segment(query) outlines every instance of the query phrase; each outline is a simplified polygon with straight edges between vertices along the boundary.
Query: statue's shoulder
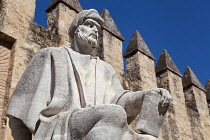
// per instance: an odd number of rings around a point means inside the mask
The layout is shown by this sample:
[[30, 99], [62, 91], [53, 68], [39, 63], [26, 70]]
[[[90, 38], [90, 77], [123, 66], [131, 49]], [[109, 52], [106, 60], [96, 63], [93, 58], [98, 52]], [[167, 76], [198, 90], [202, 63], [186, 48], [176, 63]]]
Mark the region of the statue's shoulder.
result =
[[67, 50], [68, 47], [62, 46], [58, 47], [50, 47], [42, 49], [35, 55], [39, 55], [44, 56], [54, 53], [62, 53]]

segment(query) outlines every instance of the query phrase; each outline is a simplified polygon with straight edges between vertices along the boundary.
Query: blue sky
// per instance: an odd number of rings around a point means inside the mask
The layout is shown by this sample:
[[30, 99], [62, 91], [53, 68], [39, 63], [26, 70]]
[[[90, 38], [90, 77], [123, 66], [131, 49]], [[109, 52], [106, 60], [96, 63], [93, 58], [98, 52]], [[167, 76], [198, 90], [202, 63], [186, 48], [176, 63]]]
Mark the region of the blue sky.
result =
[[[202, 1], [194, 0], [79, 0], [80, 4], [82, 5], [83, 9], [88, 9], [95, 8], [100, 14], [103, 9], [108, 9], [111, 15], [115, 22], [125, 39], [123, 43], [123, 52], [124, 52], [135, 30], [138, 30], [144, 39], [146, 43], [156, 59], [156, 63], [163, 49], [166, 49], [170, 55], [181, 72], [183, 74], [187, 66], [191, 67], [195, 74], [204, 86], [206, 85], [206, 81], [210, 78], [210, 19], [210, 1], [206, 0], [200, 0]], [[46, 28], [46, 24], [47, 16], [45, 10], [51, 1], [52, 0], [37, 0], [37, 7], [35, 15], [35, 22], [36, 22]]]

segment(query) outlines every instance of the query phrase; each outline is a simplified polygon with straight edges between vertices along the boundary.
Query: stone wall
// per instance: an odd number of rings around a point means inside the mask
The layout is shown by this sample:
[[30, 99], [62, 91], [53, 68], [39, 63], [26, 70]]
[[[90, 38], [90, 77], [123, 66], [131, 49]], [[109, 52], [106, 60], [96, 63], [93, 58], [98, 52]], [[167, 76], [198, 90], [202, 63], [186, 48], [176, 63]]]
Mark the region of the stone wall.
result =
[[10, 130], [8, 126], [8, 120], [5, 115], [8, 101], [11, 94], [16, 84], [23, 72], [27, 64], [23, 62], [25, 61], [22, 57], [25, 53], [21, 48], [21, 46], [25, 46], [26, 42], [25, 40], [27, 35], [28, 28], [30, 27], [30, 22], [33, 21], [34, 14], [35, 8], [35, 0], [27, 1], [29, 0], [20, 0], [16, 1], [10, 0], [1, 0], [2, 5], [0, 13], [1, 13], [1, 17], [0, 24], [1, 22], [0, 31], [1, 35], [0, 42], [4, 42], [6, 41], [10, 43], [10, 61], [7, 68], [6, 72], [8, 76], [7, 75], [6, 88], [5, 86], [4, 101], [0, 103], [3, 107], [1, 111], [1, 118], [0, 139], [12, 139]]
[[[102, 33], [103, 37], [101, 42], [102, 52], [101, 58], [111, 64], [115, 70], [124, 88], [135, 91], [144, 89], [160, 87], [168, 89], [173, 97], [173, 101], [170, 105], [165, 121], [163, 125], [159, 139], [168, 140], [187, 140], [191, 139], [198, 140], [202, 139], [207, 140], [210, 136], [210, 125], [209, 120], [210, 98], [210, 82], [207, 82], [206, 91], [199, 82], [199, 81], [189, 68], [187, 68], [188, 73], [183, 76], [181, 74], [169, 55], [166, 50], [163, 51], [155, 68], [154, 63], [155, 59], [139, 32], [135, 31], [125, 53], [127, 73], [125, 73], [123, 69], [122, 48], [122, 43], [124, 39], [107, 9], [103, 10], [101, 15], [105, 22]], [[5, 114], [7, 104], [12, 92], [25, 69], [35, 53], [44, 48], [49, 47], [58, 47], [61, 45], [65, 45], [70, 46], [68, 32], [68, 28], [78, 12], [83, 9], [77, 0], [53, 0], [47, 9], [48, 17], [48, 27], [45, 28], [33, 22], [35, 7], [35, 0], [0, 0], [0, 78], [0, 117], [1, 121], [0, 126], [0, 139], [8, 140], [12, 140], [11, 132], [8, 126], [8, 119]], [[134, 129], [139, 118], [138, 116], [131, 124], [130, 127]]]
[[59, 44], [62, 45], [69, 46], [71, 45], [69, 41], [68, 29], [70, 26], [73, 20], [78, 12], [74, 10], [73, 9], [68, 7], [64, 4], [63, 3], [59, 3], [55, 8], [48, 9], [47, 11], [48, 15], [47, 26], [49, 31], [51, 31], [51, 32], [59, 35], [61, 39]]
[[121, 83], [123, 82], [122, 76], [124, 67], [123, 66], [122, 47], [122, 43], [124, 40], [123, 36], [122, 35], [117, 27], [108, 10], [106, 9], [104, 9], [101, 14], [101, 16], [104, 20], [102, 35], [103, 36], [102, 41], [101, 48], [102, 46], [101, 54], [100, 58], [105, 61], [112, 65]]

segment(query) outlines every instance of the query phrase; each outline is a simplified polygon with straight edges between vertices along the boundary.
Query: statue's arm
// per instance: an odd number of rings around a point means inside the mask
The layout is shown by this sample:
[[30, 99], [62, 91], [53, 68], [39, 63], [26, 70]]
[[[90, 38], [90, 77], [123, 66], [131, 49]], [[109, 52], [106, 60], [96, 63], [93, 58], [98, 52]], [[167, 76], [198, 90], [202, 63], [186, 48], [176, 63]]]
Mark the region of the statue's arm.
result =
[[134, 92], [128, 92], [122, 95], [118, 101], [117, 104], [121, 106], [125, 109], [128, 118], [135, 118], [140, 111], [142, 103], [143, 103], [144, 97], [147, 93], [151, 92], [155, 94], [159, 94], [161, 96], [160, 103], [162, 106], [166, 106], [167, 105], [171, 102], [172, 98], [168, 91], [166, 89], [160, 88], [156, 88], [152, 89], [146, 90]]
[[[166, 106], [167, 105], [171, 102], [172, 98], [169, 92], [165, 89], [161, 88], [157, 88], [140, 91], [132, 92], [133, 91], [127, 92], [125, 92], [125, 91], [120, 83], [114, 70], [111, 66], [108, 65], [109, 69], [109, 71], [112, 75], [112, 83], [110, 88], [109, 88], [111, 93], [116, 93], [114, 97], [115, 97], [116, 100], [114, 100], [116, 104], [121, 106], [125, 109], [128, 118], [135, 118], [137, 115], [141, 110], [141, 106], [143, 102], [144, 98], [145, 95], [149, 93], [159, 94], [161, 96], [160, 103], [162, 106]], [[121, 96], [118, 96], [119, 95]]]
[[125, 110], [127, 114], [128, 119], [129, 118], [137, 115], [140, 111], [141, 106], [143, 102], [143, 101], [146, 91], [139, 91], [137, 92], [128, 92], [122, 95], [118, 101], [117, 104], [118, 105], [122, 106]]

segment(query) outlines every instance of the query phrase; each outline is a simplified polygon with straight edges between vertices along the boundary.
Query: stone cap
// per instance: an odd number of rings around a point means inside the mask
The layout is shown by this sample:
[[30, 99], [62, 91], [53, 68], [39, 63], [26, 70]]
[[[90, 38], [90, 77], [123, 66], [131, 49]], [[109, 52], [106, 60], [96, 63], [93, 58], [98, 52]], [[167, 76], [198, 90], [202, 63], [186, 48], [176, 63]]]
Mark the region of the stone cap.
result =
[[62, 3], [66, 5], [66, 6], [71, 8], [77, 11], [78, 12], [82, 11], [83, 10], [78, 0], [52, 0], [52, 1], [46, 10], [46, 12], [49, 12], [52, 8], [56, 7], [59, 3]]
[[210, 99], [210, 79], [208, 80], [207, 79], [205, 90], [206, 88], [207, 93], [206, 91], [206, 97], [208, 102]]
[[184, 89], [185, 88], [192, 86], [195, 86], [204, 91], [205, 92], [207, 91], [205, 89], [198, 79], [190, 67], [188, 66], [185, 71], [184, 74], [182, 81]]
[[167, 51], [168, 50], [163, 49], [165, 50], [162, 50], [162, 52], [156, 65], [155, 69], [156, 73], [158, 73], [168, 69], [169, 70], [173, 72], [181, 77], [182, 77], [182, 75], [180, 71], [179, 70], [170, 56]]
[[107, 30], [112, 33], [112, 34], [118, 38], [122, 41], [124, 41], [124, 38], [118, 28], [110, 14], [108, 10], [107, 9], [103, 9], [101, 15], [101, 16], [104, 20], [104, 26], [103, 28]]
[[129, 56], [134, 54], [138, 51], [142, 52], [144, 54], [150, 58], [154, 60], [155, 60], [155, 58], [151, 52], [147, 45], [138, 31], [136, 31], [138, 30], [134, 31], [134, 33], [130, 41], [125, 53], [124, 52], [124, 56], [125, 58], [129, 57]]

